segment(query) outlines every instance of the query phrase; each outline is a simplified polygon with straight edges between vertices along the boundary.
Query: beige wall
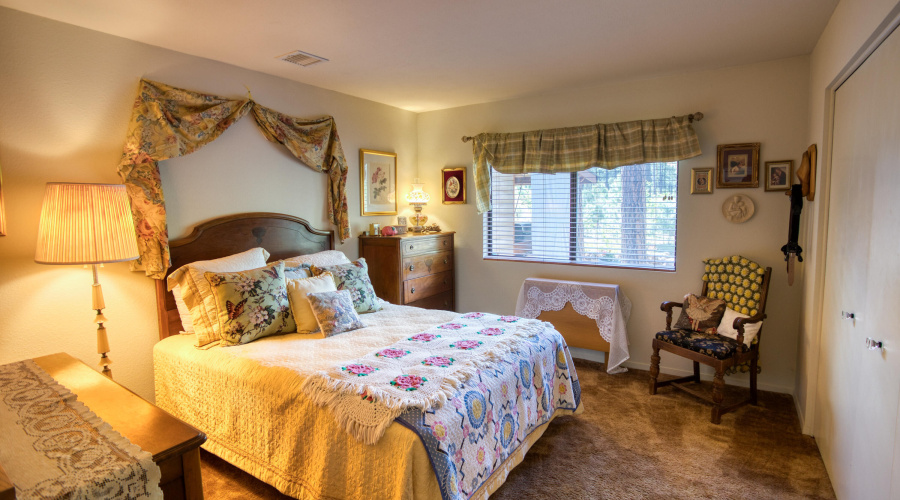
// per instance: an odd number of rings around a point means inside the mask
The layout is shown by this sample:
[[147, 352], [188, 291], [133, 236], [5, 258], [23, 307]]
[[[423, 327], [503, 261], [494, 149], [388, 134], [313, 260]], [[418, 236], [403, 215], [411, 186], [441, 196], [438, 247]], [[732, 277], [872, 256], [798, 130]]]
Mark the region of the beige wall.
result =
[[[97, 359], [90, 293], [91, 272], [75, 266], [44, 266], [33, 263], [39, 213], [45, 182], [60, 181], [120, 183], [116, 170], [139, 78], [144, 77], [184, 88], [235, 97], [245, 95], [247, 84], [258, 102], [285, 113], [302, 117], [334, 115], [350, 167], [348, 191], [353, 235], [370, 222], [387, 223], [391, 218], [359, 217], [358, 148], [378, 149], [398, 152], [401, 185], [408, 185], [417, 162], [416, 115], [400, 109], [83, 29], [0, 7], [0, 161], [8, 222], [8, 236], [0, 237], [0, 364], [61, 351], [65, 351], [93, 365]], [[325, 176], [305, 167], [262, 137], [248, 117], [223, 134], [220, 139], [190, 157], [164, 162], [161, 169], [169, 210], [170, 236], [182, 236], [196, 223], [220, 215], [248, 211], [277, 211], [308, 218], [316, 227], [328, 228], [324, 200]], [[128, 271], [127, 264], [110, 264], [101, 269], [115, 379], [146, 398], [153, 399], [152, 348], [158, 337], [153, 281]], [[339, 247], [352, 257], [358, 255], [355, 237]]]
[[[764, 161], [792, 159], [798, 164], [808, 136], [808, 58], [798, 58], [577, 90], [419, 114], [419, 174], [433, 198], [439, 199], [440, 168], [452, 166], [468, 166], [468, 205], [429, 204], [425, 211], [457, 234], [458, 309], [513, 312], [521, 281], [530, 276], [620, 284], [634, 306], [628, 326], [631, 357], [629, 367], [648, 368], [653, 333], [664, 327], [664, 315], [658, 308], [663, 300], [677, 300], [689, 292], [699, 293], [702, 259], [739, 253], [774, 268], [762, 348], [763, 370], [759, 380], [761, 388], [790, 393], [794, 389], [797, 331], [799, 320], [800, 286], [788, 287], [780, 247], [786, 242], [789, 200], [782, 192], [764, 192], [762, 185], [756, 189], [720, 189], [709, 195], [690, 195], [690, 170], [694, 167], [715, 167], [717, 143], [761, 142], [761, 167]], [[460, 143], [460, 136], [485, 132], [508, 132], [681, 115], [697, 111], [706, 114], [696, 126], [704, 155], [681, 163], [679, 168], [677, 272], [672, 273], [592, 267], [489, 261], [482, 260], [482, 218], [475, 211], [471, 166], [471, 143]], [[720, 208], [727, 196], [744, 192], [755, 201], [757, 212], [749, 222], [737, 225], [725, 221]], [[690, 363], [675, 356], [662, 354], [662, 371], [681, 374], [690, 369]], [[729, 378], [728, 383], [748, 383], [744, 375]]]
[[813, 434], [815, 423], [816, 384], [818, 373], [821, 289], [824, 279], [825, 250], [829, 180], [829, 150], [828, 127], [833, 86], [857, 59], [857, 52], [868, 45], [867, 40], [879, 31], [880, 24], [896, 17], [900, 4], [897, 0], [842, 0], [838, 5], [810, 57], [809, 104], [810, 111], [808, 143], [819, 145], [817, 199], [804, 208], [803, 246], [806, 257], [803, 278], [802, 313], [799, 336], [795, 395], [804, 433]]

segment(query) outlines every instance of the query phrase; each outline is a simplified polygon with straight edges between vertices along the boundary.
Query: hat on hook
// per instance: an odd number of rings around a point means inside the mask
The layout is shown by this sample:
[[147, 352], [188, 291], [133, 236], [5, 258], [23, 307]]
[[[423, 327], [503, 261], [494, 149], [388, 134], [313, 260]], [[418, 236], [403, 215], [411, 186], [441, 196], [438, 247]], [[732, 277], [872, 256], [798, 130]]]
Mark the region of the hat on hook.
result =
[[816, 144], [812, 144], [803, 154], [800, 167], [797, 172], [802, 188], [802, 194], [806, 197], [808, 201], [813, 201], [815, 193], [816, 175], [817, 149]]

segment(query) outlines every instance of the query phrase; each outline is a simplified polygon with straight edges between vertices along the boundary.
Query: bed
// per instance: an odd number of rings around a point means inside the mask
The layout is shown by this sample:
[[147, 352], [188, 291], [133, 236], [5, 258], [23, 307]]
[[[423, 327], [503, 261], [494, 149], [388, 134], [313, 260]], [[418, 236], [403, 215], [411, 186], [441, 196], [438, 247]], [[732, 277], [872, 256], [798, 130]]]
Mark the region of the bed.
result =
[[[421, 309], [384, 303], [381, 311], [361, 315], [367, 327], [327, 338], [319, 334], [286, 334], [267, 337], [236, 347], [195, 348], [190, 335], [184, 335], [172, 292], [167, 292], [164, 279], [156, 284], [160, 340], [154, 347], [154, 371], [157, 405], [207, 433], [206, 449], [295, 498], [402, 498], [429, 499], [486, 498], [502, 485], [508, 475], [556, 416], [581, 412], [580, 387], [565, 340], [548, 324], [506, 316]], [[426, 332], [441, 332], [450, 339], [454, 331], [439, 329], [496, 320], [520, 333], [518, 344], [493, 361], [483, 363], [436, 408], [405, 407], [373, 444], [365, 444], [338, 421], [338, 408], [314, 403], [309, 381], [330, 369], [367, 356], [385, 346], [401, 346]], [[187, 237], [171, 242], [172, 271], [189, 262], [224, 257], [259, 246], [269, 251], [271, 261], [333, 249], [333, 233], [312, 228], [305, 220], [284, 214], [254, 213], [228, 216], [201, 224]]]

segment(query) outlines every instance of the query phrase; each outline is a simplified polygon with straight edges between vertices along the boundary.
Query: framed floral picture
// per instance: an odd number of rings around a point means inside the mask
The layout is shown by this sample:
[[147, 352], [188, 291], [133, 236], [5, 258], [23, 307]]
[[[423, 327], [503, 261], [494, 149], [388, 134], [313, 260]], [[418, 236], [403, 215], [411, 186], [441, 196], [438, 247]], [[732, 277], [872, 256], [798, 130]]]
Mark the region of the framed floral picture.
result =
[[790, 189], [793, 176], [793, 160], [776, 161], [765, 162], [765, 191], [785, 191]]
[[364, 149], [360, 149], [360, 181], [361, 215], [365, 216], [386, 215], [397, 215], [396, 189], [397, 163], [397, 154]]
[[466, 204], [466, 167], [456, 167], [454, 168], [446, 168], [442, 169], [442, 204]]
[[691, 194], [712, 194], [712, 168], [693, 168], [691, 172]]
[[759, 186], [759, 157], [760, 143], [737, 144], [717, 145], [717, 165], [716, 188], [755, 188]]

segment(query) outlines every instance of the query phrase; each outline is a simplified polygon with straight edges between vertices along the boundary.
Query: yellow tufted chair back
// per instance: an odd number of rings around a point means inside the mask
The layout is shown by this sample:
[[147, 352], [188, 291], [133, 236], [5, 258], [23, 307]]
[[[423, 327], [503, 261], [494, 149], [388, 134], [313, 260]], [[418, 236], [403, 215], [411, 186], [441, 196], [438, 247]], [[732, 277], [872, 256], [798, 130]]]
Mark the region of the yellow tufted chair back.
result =
[[708, 297], [724, 300], [729, 308], [737, 312], [753, 317], [765, 311], [765, 300], [768, 283], [765, 274], [765, 269], [757, 263], [739, 255], [729, 257], [704, 259], [705, 271], [702, 279], [704, 283], [702, 294]]

